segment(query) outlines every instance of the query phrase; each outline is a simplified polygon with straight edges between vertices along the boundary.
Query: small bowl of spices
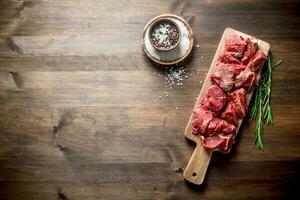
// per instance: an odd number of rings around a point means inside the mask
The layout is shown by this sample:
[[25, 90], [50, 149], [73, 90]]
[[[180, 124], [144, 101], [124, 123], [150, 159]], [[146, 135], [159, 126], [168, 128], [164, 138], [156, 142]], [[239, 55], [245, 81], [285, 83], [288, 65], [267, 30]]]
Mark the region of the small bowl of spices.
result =
[[155, 21], [150, 25], [149, 32], [149, 38], [150, 42], [154, 48], [160, 51], [169, 51], [173, 49], [179, 44], [181, 37], [181, 32], [179, 26], [172, 20], [167, 18], [163, 18]]

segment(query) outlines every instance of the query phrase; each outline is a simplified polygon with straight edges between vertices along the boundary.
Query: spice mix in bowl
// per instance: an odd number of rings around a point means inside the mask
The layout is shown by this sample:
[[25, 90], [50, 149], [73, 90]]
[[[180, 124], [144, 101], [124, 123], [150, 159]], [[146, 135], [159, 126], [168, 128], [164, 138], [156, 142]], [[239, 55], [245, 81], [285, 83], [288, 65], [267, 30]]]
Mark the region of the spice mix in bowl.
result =
[[179, 26], [171, 19], [166, 18], [162, 18], [155, 21], [150, 25], [149, 36], [149, 38], [150, 42], [154, 48], [160, 51], [169, 51], [173, 49], [179, 44], [181, 37], [181, 32]]

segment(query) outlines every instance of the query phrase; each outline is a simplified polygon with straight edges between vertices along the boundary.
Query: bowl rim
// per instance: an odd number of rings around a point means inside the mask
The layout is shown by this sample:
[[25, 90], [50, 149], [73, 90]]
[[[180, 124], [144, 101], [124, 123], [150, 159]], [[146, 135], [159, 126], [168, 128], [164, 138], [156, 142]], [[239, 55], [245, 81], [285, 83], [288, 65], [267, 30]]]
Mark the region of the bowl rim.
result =
[[[155, 20], [149, 25], [148, 38], [150, 42], [151, 45], [156, 49], [160, 51], [164, 51], [165, 52], [170, 51], [177, 47], [181, 40], [181, 30], [179, 26], [175, 21], [170, 18], [166, 17], [162, 18], [160, 18]], [[153, 41], [151, 39], [151, 34], [153, 30], [156, 26], [157, 25], [164, 22], [165, 22], [169, 23], [173, 25], [177, 28], [179, 37], [178, 36], [178, 40], [175, 45], [174, 45], [170, 48], [166, 49], [162, 49], [153, 44]]]

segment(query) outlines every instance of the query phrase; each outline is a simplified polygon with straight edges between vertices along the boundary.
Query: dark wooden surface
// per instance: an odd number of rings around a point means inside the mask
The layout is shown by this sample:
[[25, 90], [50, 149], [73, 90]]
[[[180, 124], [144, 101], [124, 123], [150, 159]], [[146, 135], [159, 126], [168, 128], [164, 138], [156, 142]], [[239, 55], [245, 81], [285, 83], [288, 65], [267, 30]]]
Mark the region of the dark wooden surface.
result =
[[[131, 0], [105, 1], [89, 0], [85, 1], [67, 0], [0, 0], [0, 199], [183, 199], [280, 199], [287, 198], [296, 192], [299, 179], [300, 157], [300, 133], [299, 129], [300, 113], [299, 101], [300, 82], [300, 1], [232, 1], [175, 1]], [[183, 181], [182, 170], [186, 165], [194, 148], [193, 144], [186, 141], [183, 134], [187, 122], [202, 85], [199, 81], [204, 79], [211, 62], [221, 36], [226, 27], [231, 27], [269, 42], [275, 59], [284, 59], [285, 63], [274, 72], [273, 81], [272, 103], [274, 116], [274, 125], [264, 130], [265, 152], [259, 152], [253, 148], [255, 125], [245, 121], [240, 131], [238, 141], [229, 155], [215, 154], [209, 168], [205, 184], [200, 187], [195, 187]], [[193, 75], [185, 80], [183, 86], [170, 90], [168, 99], [164, 95], [164, 80], [153, 73], [164, 74], [146, 59], [141, 48], [140, 39], [144, 25], [151, 18], [162, 13], [172, 13], [179, 14], [189, 20], [200, 48], [196, 50], [187, 68]]]

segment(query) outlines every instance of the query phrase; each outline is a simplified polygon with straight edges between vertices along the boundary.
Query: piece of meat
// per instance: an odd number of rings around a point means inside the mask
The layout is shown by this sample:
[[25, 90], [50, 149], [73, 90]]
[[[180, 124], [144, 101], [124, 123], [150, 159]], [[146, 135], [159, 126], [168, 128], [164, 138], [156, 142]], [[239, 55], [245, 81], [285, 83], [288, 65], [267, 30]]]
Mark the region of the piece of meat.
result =
[[215, 73], [211, 76], [211, 80], [214, 82], [225, 91], [229, 91], [233, 88], [234, 84], [234, 77], [235, 75], [234, 70], [229, 69], [228, 65], [223, 63], [221, 63], [216, 66], [216, 68]]
[[235, 53], [235, 57], [242, 57], [247, 44], [244, 38], [243, 37], [236, 34], [234, 34], [230, 36], [225, 38], [225, 52], [231, 52]]
[[239, 60], [235, 57], [236, 53], [233, 52], [229, 52], [225, 51], [218, 59], [218, 63], [233, 64], [241, 64], [241, 61]]
[[238, 118], [239, 120], [238, 114], [238, 112], [237, 114], [239, 108], [234, 101], [229, 101], [227, 104], [227, 105], [224, 111], [221, 115], [221, 118], [225, 119], [228, 122], [234, 125], [237, 125], [238, 123]]
[[257, 86], [256, 74], [248, 68], [247, 68], [243, 71], [236, 77], [235, 82], [235, 87], [238, 88], [244, 88], [248, 91], [249, 91], [255, 87]]
[[233, 101], [236, 105], [236, 112], [239, 118], [243, 118], [246, 114], [247, 110], [246, 93], [246, 90], [244, 88], [240, 88], [230, 93], [228, 93], [228, 100]]
[[259, 50], [258, 50], [254, 56], [250, 61], [247, 66], [250, 70], [255, 72], [259, 71], [262, 67], [264, 62], [267, 58], [263, 51]]
[[229, 64], [219, 63], [216, 67], [216, 69], [214, 73], [211, 77], [211, 80], [214, 82], [225, 91], [229, 91], [233, 88], [234, 84], [235, 77], [242, 71], [245, 70], [246, 66], [242, 65], [234, 64]]
[[236, 135], [232, 133], [232, 134], [227, 135], [215, 134], [208, 137], [201, 136], [201, 142], [205, 149], [212, 150], [217, 149], [225, 152], [229, 150], [234, 142], [235, 136]]
[[207, 129], [208, 125], [213, 118], [214, 116], [214, 114], [210, 111], [200, 107], [197, 107], [192, 111], [194, 115], [194, 121], [192, 123], [193, 129], [195, 134], [205, 134]]
[[255, 54], [257, 50], [257, 41], [254, 37], [253, 39], [247, 39], [246, 42], [247, 44], [246, 49], [241, 60], [244, 65], [247, 65], [251, 59], [252, 59]]
[[222, 89], [219, 87], [215, 85], [213, 85], [208, 88], [206, 95], [201, 104], [202, 104], [203, 109], [204, 108], [218, 112], [222, 110], [224, 108], [226, 101], [226, 96]]
[[245, 65], [235, 64], [232, 64], [228, 65], [229, 70], [233, 71], [234, 73], [234, 78], [238, 75], [243, 71], [247, 68], [246, 67]]
[[235, 133], [236, 129], [236, 127], [228, 122], [222, 119], [215, 117], [210, 122], [207, 129], [207, 132], [210, 136], [210, 134], [219, 133], [226, 134]]

